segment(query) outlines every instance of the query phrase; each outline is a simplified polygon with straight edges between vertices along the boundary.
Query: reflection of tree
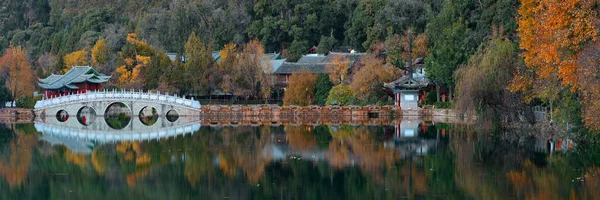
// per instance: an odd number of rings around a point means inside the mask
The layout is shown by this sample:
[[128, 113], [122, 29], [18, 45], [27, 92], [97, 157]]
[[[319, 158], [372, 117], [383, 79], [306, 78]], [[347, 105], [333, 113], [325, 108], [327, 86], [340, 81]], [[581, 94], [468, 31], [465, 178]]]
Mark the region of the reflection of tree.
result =
[[317, 147], [317, 143], [315, 135], [312, 133], [308, 126], [286, 126], [285, 129], [288, 138], [288, 142], [290, 146], [293, 151], [304, 150], [310, 150], [316, 147]]
[[223, 148], [218, 151], [221, 158], [221, 162], [225, 162], [219, 166], [229, 176], [231, 177], [236, 174], [234, 173], [235, 169], [241, 169], [252, 184], [258, 181], [264, 172], [265, 168], [271, 161], [272, 156], [271, 151], [265, 149], [270, 143], [270, 127], [264, 127], [260, 129], [248, 127], [237, 127], [235, 128], [224, 128], [219, 134], [223, 135]]
[[99, 151], [99, 148], [96, 148], [92, 153], [91, 158], [91, 162], [94, 168], [99, 175], [104, 175], [106, 166], [107, 163], [105, 154], [103, 151]]
[[[576, 155], [554, 152], [552, 156], [541, 155], [547, 164], [514, 143], [482, 136], [474, 133], [469, 129], [457, 129], [453, 126], [445, 127], [454, 131], [447, 137], [440, 137], [438, 145], [424, 156], [401, 157], [398, 149], [385, 146], [381, 140], [388, 140], [383, 127], [349, 126], [346, 133], [332, 136], [327, 128], [306, 129], [308, 128], [262, 127], [240, 127], [203, 128], [195, 134], [153, 141], [112, 143], [96, 146], [92, 154], [80, 157], [63, 146], [53, 147], [51, 151], [45, 150], [49, 145], [43, 142], [38, 143], [36, 135], [23, 130], [16, 131], [8, 143], [0, 144], [0, 154], [4, 160], [0, 159], [0, 175], [9, 182], [0, 181], [0, 199], [72, 198], [81, 199], [90, 196], [100, 199], [119, 199], [123, 197], [167, 199], [214, 199], [226, 197], [233, 199], [351, 199], [524, 199], [533, 198], [566, 199], [571, 197], [593, 199], [599, 195], [596, 188], [600, 181], [596, 177], [600, 172], [598, 161], [581, 163], [581, 159], [599, 160], [600, 153]], [[325, 160], [292, 159], [273, 161], [272, 145], [280, 145], [281, 149], [285, 149], [285, 144], [272, 142], [281, 136], [287, 136], [290, 149], [325, 153]], [[428, 136], [418, 135], [422, 137], [435, 138], [436, 129], [429, 126]], [[330, 144], [319, 148], [321, 141], [323, 137]], [[578, 181], [576, 177], [585, 177], [585, 181]], [[29, 169], [38, 176], [27, 174]], [[299, 140], [299, 144], [291, 144], [293, 140]], [[31, 148], [37, 144], [39, 152]], [[66, 174], [65, 178], [55, 174]]]
[[8, 182], [11, 189], [21, 185], [26, 178], [27, 178], [32, 158], [31, 151], [33, 147], [37, 144], [37, 134], [29, 134], [22, 130], [13, 126], [14, 133], [1, 133], [4, 134], [15, 134], [16, 138], [15, 136], [10, 143], [9, 155], [10, 154], [8, 161], [4, 160], [0, 160], [0, 175]]

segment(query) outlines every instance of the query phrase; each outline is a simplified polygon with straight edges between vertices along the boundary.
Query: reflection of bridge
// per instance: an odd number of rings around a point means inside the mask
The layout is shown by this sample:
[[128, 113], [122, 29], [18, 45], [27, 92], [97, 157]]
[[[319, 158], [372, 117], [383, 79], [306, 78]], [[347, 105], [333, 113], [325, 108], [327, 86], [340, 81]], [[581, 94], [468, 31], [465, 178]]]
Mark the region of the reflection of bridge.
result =
[[75, 151], [85, 153], [90, 153], [92, 147], [90, 141], [94, 141], [94, 144], [121, 141], [144, 141], [165, 138], [174, 137], [187, 134], [192, 134], [200, 129], [200, 120], [187, 117], [183, 117], [174, 122], [170, 122], [163, 117], [159, 117], [157, 121], [152, 125], [148, 126], [143, 124], [138, 118], [132, 118], [128, 125], [119, 130], [114, 129], [107, 125], [103, 119], [100, 119], [88, 126], [83, 125], [76, 121], [78, 120], [73, 117], [62, 123], [55, 118], [48, 118], [44, 121], [39, 121], [35, 122], [35, 127], [39, 133], [45, 134], [39, 139], [55, 144], [62, 144]]
[[103, 116], [109, 107], [116, 103], [123, 103], [134, 115], [138, 115], [144, 108], [149, 107], [155, 108], [160, 116], [165, 116], [167, 112], [174, 111], [179, 115], [184, 116], [195, 116], [200, 114], [200, 103], [192, 99], [187, 99], [173, 95], [147, 92], [143, 92], [120, 90], [121, 91], [113, 90], [110, 91], [104, 90], [102, 91], [90, 91], [86, 93], [76, 94], [57, 97], [38, 101], [35, 106], [35, 113], [38, 115], [54, 116], [61, 111], [66, 111], [69, 115], [74, 116], [84, 107], [88, 107], [94, 110], [97, 115]]

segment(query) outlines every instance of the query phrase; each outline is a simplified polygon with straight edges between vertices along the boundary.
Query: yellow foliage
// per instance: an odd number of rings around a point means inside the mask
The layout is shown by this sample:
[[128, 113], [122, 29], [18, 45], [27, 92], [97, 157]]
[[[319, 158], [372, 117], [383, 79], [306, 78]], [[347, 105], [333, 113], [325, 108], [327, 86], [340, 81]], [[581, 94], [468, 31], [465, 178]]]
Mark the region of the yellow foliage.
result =
[[68, 162], [72, 163], [81, 167], [88, 165], [84, 155], [78, 154], [76, 154], [69, 150], [68, 150], [66, 151], [65, 152], [65, 157], [67, 161]]
[[237, 47], [238, 46], [234, 43], [225, 44], [223, 49], [219, 51], [220, 55], [220, 59], [226, 60], [233, 52], [234, 54]]
[[151, 162], [151, 157], [146, 153], [143, 154], [139, 156], [137, 156], [136, 160], [136, 164], [139, 165], [143, 165], [150, 164]]
[[88, 53], [85, 49], [81, 49], [83, 50], [76, 51], [71, 53], [64, 56], [64, 62], [66, 67], [62, 70], [62, 73], [67, 73], [65, 72], [69, 71], [72, 66], [84, 66], [89, 65], [89, 63], [87, 59]]
[[11, 96], [15, 99], [21, 98], [25, 96], [29, 96], [33, 95], [34, 87], [35, 86], [34, 73], [30, 66], [29, 60], [27, 59], [27, 55], [26, 50], [20, 47], [14, 47], [11, 45], [0, 59], [0, 71], [8, 76], [5, 77], [5, 85], [9, 90], [11, 92]]
[[97, 148], [92, 152], [91, 161], [91, 162], [94, 168], [99, 175], [104, 175], [105, 170], [106, 160], [102, 151], [98, 151], [98, 148]]
[[92, 49], [91, 53], [92, 55], [92, 60], [96, 65], [100, 64], [104, 64], [107, 60], [108, 54], [110, 53], [108, 48], [104, 39], [99, 39], [101, 40], [98, 40]]
[[338, 84], [344, 81], [344, 80], [348, 78], [348, 70], [350, 66], [350, 61], [347, 57], [337, 54], [339, 55], [335, 55], [331, 63], [326, 66], [326, 69], [329, 74], [330, 79], [334, 84]]
[[116, 69], [116, 71], [119, 75], [119, 84], [122, 85], [126, 83], [128, 83], [131, 78], [131, 72], [126, 69], [128, 68], [124, 65], [123, 65]]

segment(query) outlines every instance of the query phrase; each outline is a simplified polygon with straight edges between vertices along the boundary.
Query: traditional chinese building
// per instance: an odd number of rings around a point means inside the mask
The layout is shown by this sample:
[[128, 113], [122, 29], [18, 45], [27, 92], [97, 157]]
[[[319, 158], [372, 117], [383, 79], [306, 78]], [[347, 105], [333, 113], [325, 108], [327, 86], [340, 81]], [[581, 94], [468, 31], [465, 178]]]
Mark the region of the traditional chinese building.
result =
[[102, 88], [102, 84], [108, 81], [112, 76], [107, 76], [98, 72], [90, 66], [73, 66], [68, 72], [63, 75], [57, 75], [53, 74], [43, 79], [39, 79], [39, 86], [46, 91], [44, 91], [44, 95], [46, 98], [64, 95], [79, 93], [84, 93], [89, 90], [99, 90]]
[[423, 95], [419, 95], [422, 93], [422, 89], [427, 87], [430, 83], [429, 79], [426, 78], [425, 73], [424, 65], [421, 60], [417, 59], [415, 63], [415, 67], [412, 74], [404, 76], [390, 83], [385, 83], [384, 86], [393, 90], [395, 95], [395, 105], [400, 107], [404, 110], [415, 110], [419, 108], [418, 105], [420, 98], [427, 98]]

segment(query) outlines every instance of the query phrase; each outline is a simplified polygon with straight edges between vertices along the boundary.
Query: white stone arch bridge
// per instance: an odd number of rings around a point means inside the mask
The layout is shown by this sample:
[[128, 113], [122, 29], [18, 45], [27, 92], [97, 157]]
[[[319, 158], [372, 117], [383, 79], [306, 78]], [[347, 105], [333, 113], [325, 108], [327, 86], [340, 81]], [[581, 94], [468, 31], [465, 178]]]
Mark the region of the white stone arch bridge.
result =
[[127, 106], [133, 116], [138, 116], [142, 109], [149, 107], [155, 108], [159, 116], [164, 116], [170, 111], [174, 111], [180, 116], [198, 116], [203, 111], [199, 110], [201, 106], [199, 102], [192, 99], [187, 99], [174, 95], [165, 94], [130, 90], [103, 90], [99, 91], [89, 91], [84, 93], [62, 96], [47, 99], [43, 99], [35, 103], [34, 111], [37, 116], [56, 116], [61, 111], [66, 111], [70, 117], [76, 117], [80, 109], [84, 107], [88, 107], [93, 109], [97, 116], [103, 116], [110, 105], [117, 103], [122, 103]]

